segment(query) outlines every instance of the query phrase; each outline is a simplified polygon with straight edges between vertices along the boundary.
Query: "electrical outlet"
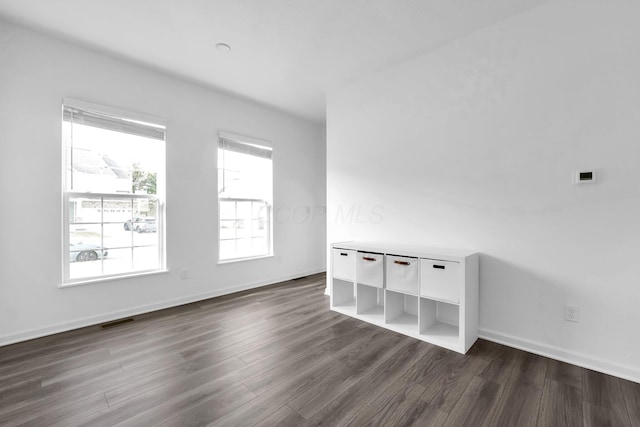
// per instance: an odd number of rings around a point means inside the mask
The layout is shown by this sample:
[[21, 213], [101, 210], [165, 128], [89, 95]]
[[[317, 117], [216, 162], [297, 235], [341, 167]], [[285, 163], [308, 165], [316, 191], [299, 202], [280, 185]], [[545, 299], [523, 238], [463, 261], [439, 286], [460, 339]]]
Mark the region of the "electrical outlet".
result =
[[564, 317], [566, 321], [577, 322], [575, 323], [579, 322], [579, 318], [580, 310], [578, 306], [569, 305], [565, 305], [564, 308]]
[[180, 272], [180, 278], [183, 280], [189, 279], [190, 277], [190, 273], [189, 269], [185, 268], [182, 268]]

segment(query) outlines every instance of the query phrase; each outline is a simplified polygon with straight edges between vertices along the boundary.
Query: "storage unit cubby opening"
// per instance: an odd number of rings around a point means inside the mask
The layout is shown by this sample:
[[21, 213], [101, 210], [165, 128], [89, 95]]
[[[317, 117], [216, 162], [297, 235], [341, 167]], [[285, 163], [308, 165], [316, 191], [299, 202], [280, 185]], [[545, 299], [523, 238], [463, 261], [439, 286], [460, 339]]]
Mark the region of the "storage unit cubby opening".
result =
[[435, 342], [439, 342], [443, 344], [456, 345], [459, 341], [459, 305], [425, 298], [420, 298], [420, 334], [425, 336]]
[[384, 323], [384, 290], [377, 287], [359, 284], [357, 286], [357, 313], [367, 320], [376, 323]]
[[418, 297], [397, 292], [386, 290], [386, 296], [385, 319], [387, 324], [392, 325], [403, 333], [411, 335], [417, 333], [418, 323]]
[[355, 303], [354, 286], [353, 282], [333, 278], [333, 283], [332, 295], [333, 301], [333, 306], [338, 307], [355, 307], [356, 301]]

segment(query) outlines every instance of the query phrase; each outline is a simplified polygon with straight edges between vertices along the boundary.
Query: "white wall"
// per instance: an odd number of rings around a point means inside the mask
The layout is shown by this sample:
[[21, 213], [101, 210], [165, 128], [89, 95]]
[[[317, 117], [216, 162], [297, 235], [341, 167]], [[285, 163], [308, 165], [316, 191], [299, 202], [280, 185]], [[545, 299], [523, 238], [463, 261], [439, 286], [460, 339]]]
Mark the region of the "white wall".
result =
[[[0, 21], [0, 245], [0, 345], [44, 334], [255, 286], [271, 283], [324, 270], [325, 224], [322, 213], [313, 218], [304, 214], [307, 206], [313, 214], [325, 203], [325, 138], [324, 127], [248, 101], [226, 95], [94, 52]], [[61, 218], [61, 103], [64, 96], [164, 118], [168, 121], [167, 142], [167, 254], [169, 273], [61, 289], [62, 265]], [[216, 164], [217, 134], [221, 130], [268, 140], [274, 145], [275, 257], [217, 266], [217, 181]], [[180, 281], [180, 268], [189, 268], [191, 277]], [[294, 217], [287, 214], [294, 211], [299, 213]]]
[[[640, 31], [640, 2], [623, 0], [554, 1], [332, 93], [328, 101], [327, 149], [328, 241], [375, 240], [478, 250], [481, 255], [480, 327], [483, 337], [639, 381], [640, 341], [638, 337], [640, 290], [640, 183], [636, 176], [640, 159]], [[571, 183], [572, 170], [597, 167], [600, 172], [598, 184], [576, 186]], [[581, 308], [579, 324], [563, 321], [563, 304], [575, 304]]]

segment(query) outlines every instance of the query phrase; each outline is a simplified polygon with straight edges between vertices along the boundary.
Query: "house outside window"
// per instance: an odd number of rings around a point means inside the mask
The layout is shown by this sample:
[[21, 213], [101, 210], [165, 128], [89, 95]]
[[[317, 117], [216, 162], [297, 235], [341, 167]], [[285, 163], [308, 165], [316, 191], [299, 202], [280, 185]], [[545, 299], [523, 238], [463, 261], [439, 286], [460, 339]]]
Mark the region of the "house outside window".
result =
[[64, 219], [63, 228], [63, 285], [165, 270], [164, 228], [165, 148], [165, 127], [158, 119], [74, 100], [64, 99], [62, 120], [63, 140]]
[[218, 190], [219, 212], [219, 262], [239, 260], [272, 255], [273, 244], [272, 239], [273, 174], [272, 157], [272, 149], [266, 141], [224, 133], [220, 133], [218, 149]]

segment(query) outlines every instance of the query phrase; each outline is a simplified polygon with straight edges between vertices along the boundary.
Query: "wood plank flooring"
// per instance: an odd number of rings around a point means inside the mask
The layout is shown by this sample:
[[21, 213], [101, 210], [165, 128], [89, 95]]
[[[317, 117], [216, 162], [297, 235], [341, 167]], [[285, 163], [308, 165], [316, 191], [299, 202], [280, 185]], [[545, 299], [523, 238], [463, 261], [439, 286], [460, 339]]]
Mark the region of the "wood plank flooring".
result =
[[479, 339], [465, 356], [329, 311], [328, 297], [324, 295], [325, 279], [323, 274], [139, 316], [132, 322], [105, 329], [90, 327], [0, 348], [0, 426], [317, 426], [562, 426], [640, 426], [640, 385]]

